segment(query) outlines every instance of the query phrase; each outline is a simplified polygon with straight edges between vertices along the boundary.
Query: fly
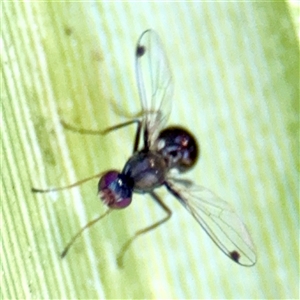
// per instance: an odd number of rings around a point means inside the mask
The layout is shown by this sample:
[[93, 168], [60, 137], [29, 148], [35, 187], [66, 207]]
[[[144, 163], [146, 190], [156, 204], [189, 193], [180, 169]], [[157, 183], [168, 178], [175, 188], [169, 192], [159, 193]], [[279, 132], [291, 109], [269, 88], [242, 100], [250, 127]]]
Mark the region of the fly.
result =
[[[245, 226], [231, 207], [211, 191], [188, 180], [179, 178], [177, 175], [187, 172], [195, 165], [200, 151], [195, 137], [187, 130], [179, 126], [165, 127], [171, 110], [173, 90], [173, 81], [168, 61], [160, 39], [156, 32], [150, 29], [142, 33], [136, 47], [135, 56], [137, 81], [142, 110], [141, 116], [125, 123], [108, 128], [100, 133], [105, 134], [114, 130], [133, 124], [137, 126], [132, 156], [128, 159], [122, 171], [110, 170], [85, 179], [68, 186], [44, 190], [32, 188], [32, 192], [46, 192], [62, 190], [77, 186], [95, 177], [100, 177], [98, 185], [98, 196], [109, 209], [102, 215], [91, 221], [74, 236], [60, 255], [64, 257], [75, 240], [86, 229], [116, 209], [123, 209], [131, 204], [133, 193], [148, 193], [161, 207], [167, 214], [164, 218], [150, 226], [136, 232], [134, 236], [124, 244], [117, 259], [118, 265], [122, 267], [124, 255], [134, 240], [141, 235], [152, 230], [167, 221], [171, 216], [172, 212], [158, 196], [155, 189], [163, 186], [188, 210], [221, 251], [235, 262], [243, 266], [253, 266], [256, 262], [256, 255], [248, 232]], [[93, 132], [86, 130], [87, 134]]]

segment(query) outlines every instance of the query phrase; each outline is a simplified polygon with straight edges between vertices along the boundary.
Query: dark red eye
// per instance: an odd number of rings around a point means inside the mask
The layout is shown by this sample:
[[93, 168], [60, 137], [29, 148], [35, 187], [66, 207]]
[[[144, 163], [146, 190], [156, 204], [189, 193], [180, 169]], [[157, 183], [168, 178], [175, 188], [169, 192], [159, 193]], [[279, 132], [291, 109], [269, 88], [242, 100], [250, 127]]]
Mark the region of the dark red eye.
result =
[[103, 175], [100, 180], [98, 186], [98, 194], [101, 199], [108, 207], [116, 209], [120, 209], [129, 206], [132, 200], [132, 190], [133, 184], [129, 178], [123, 175], [116, 171], [109, 171]]

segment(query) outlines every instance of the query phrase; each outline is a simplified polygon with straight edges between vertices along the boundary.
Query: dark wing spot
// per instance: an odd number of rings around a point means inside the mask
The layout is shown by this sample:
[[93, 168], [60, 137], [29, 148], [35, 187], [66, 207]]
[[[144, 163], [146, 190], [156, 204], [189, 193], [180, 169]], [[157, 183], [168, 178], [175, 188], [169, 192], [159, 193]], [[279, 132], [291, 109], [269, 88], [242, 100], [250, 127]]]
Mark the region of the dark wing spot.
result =
[[146, 51], [146, 48], [143, 46], [140, 45], [137, 47], [136, 54], [139, 58], [140, 57], [144, 55]]
[[240, 256], [240, 255], [237, 251], [233, 251], [230, 253], [230, 257], [236, 262], [239, 262]]

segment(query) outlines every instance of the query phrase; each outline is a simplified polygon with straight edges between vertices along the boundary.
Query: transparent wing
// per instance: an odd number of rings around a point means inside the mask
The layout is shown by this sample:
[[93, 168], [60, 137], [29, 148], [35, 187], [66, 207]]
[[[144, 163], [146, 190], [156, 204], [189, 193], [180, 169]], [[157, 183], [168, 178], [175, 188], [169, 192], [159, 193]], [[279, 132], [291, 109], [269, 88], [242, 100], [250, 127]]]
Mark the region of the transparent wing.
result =
[[172, 77], [166, 55], [159, 37], [153, 30], [146, 30], [141, 36], [138, 41], [136, 51], [136, 73], [139, 92], [144, 118], [144, 131], [145, 143], [149, 148], [156, 139], [159, 132], [165, 125], [171, 110], [171, 103], [173, 92], [173, 84]]
[[195, 218], [201, 226], [219, 248], [223, 252], [230, 258], [239, 264], [245, 266], [253, 266], [256, 262], [256, 256], [250, 236], [244, 224], [229, 205], [209, 190], [203, 187], [196, 185], [189, 181], [174, 179], [169, 179], [166, 185], [168, 189]]

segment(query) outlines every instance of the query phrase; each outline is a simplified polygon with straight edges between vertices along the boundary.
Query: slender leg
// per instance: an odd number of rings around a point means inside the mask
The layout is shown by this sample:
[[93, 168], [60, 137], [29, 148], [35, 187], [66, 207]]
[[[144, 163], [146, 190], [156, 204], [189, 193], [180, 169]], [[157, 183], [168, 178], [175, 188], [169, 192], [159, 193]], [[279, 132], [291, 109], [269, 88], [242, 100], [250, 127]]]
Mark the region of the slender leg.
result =
[[112, 126], [100, 131], [101, 130], [95, 130], [83, 129], [77, 128], [70, 124], [69, 124], [62, 120], [60, 120], [61, 124], [67, 129], [71, 131], [76, 132], [83, 134], [98, 135], [104, 135], [115, 130], [125, 127], [134, 123], [137, 123], [137, 130], [135, 138], [135, 141], [133, 149], [133, 153], [135, 153], [138, 149], [139, 142], [141, 129], [142, 123], [139, 119], [134, 119], [123, 123]]
[[150, 146], [149, 141], [149, 132], [147, 127], [146, 127], [143, 133], [144, 143], [144, 148], [147, 150], [149, 150]]
[[76, 235], [74, 235], [65, 248], [62, 252], [61, 254], [61, 258], [64, 258], [66, 255], [71, 246], [72, 246], [78, 237], [82, 234], [84, 230], [90, 227], [103, 218], [109, 214], [113, 210], [109, 209], [102, 215], [89, 222], [76, 233]]
[[35, 193], [44, 193], [53, 192], [61, 190], [73, 188], [73, 187], [78, 186], [92, 179], [96, 178], [100, 178], [104, 173], [105, 172], [100, 172], [102, 173], [97, 174], [79, 181], [69, 185], [62, 187], [53, 188], [47, 189], [43, 189], [31, 188], [31, 191]]
[[122, 123], [109, 127], [103, 130], [98, 130], [86, 129], [78, 128], [68, 123], [61, 119], [60, 122], [63, 126], [65, 128], [68, 130], [75, 132], [81, 133], [81, 134], [100, 135], [104, 135], [112, 131], [125, 127], [134, 123], [141, 122], [137, 119], [135, 119]]
[[126, 252], [134, 241], [140, 236], [143, 234], [148, 232], [156, 228], [160, 225], [167, 221], [171, 217], [172, 213], [172, 212], [159, 198], [154, 192], [150, 193], [150, 194], [153, 198], [162, 208], [167, 214], [167, 216], [166, 217], [150, 226], [147, 227], [136, 232], [133, 237], [132, 237], [125, 243], [121, 249], [117, 258], [117, 263], [120, 268], [124, 267], [123, 266], [123, 262], [124, 256]]
[[137, 152], [139, 144], [140, 139], [140, 135], [142, 124], [143, 123], [139, 120], [136, 120], [138, 123], [137, 129], [135, 137], [135, 140], [133, 148], [133, 153]]

